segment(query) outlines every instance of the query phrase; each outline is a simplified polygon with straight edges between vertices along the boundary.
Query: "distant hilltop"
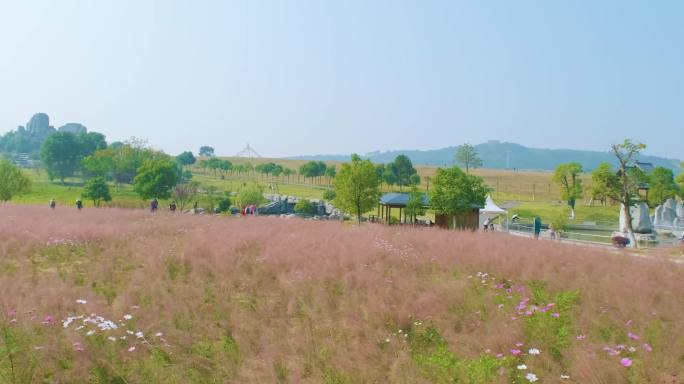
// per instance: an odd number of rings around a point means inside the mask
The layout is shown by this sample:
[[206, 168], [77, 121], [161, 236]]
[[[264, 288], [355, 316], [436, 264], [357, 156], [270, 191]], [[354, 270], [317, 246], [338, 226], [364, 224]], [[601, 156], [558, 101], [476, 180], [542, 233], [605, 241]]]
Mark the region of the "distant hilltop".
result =
[[[613, 156], [608, 152], [582, 150], [530, 148], [519, 144], [494, 140], [474, 146], [483, 162], [483, 167], [493, 169], [507, 169], [552, 170], [561, 163], [573, 161], [581, 163], [585, 170], [593, 170], [602, 162], [616, 163]], [[415, 165], [449, 166], [454, 164], [455, 145], [445, 148], [430, 150], [395, 150], [383, 152], [371, 152], [362, 156], [374, 162], [383, 163], [391, 162], [397, 155], [402, 154], [407, 155]], [[660, 157], [656, 156], [640, 155], [638, 160], [673, 169], [676, 174], [680, 169], [680, 160]], [[351, 155], [314, 155], [292, 157], [292, 159], [309, 160], [348, 161]]]

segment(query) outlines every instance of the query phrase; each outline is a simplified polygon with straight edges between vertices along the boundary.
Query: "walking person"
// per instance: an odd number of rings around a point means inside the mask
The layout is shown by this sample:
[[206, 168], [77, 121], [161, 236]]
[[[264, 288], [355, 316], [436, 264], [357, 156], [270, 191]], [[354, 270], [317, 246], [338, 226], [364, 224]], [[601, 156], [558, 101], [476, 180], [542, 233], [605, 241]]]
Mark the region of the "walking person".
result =
[[55, 198], [53, 198], [50, 200], [49, 207], [54, 210], [56, 207], [56, 203]]
[[491, 221], [489, 217], [485, 219], [483, 226], [483, 230], [486, 232], [487, 232], [489, 228], [490, 222]]
[[79, 211], [83, 208], [83, 204], [81, 200], [82, 199], [77, 199], [75, 203], [76, 206]]
[[171, 212], [175, 212], [177, 207], [175, 201], [172, 201], [170, 205], [169, 204], [169, 209]]
[[158, 202], [156, 198], [154, 198], [150, 203], [150, 208], [151, 212], [156, 212], [158, 208]]

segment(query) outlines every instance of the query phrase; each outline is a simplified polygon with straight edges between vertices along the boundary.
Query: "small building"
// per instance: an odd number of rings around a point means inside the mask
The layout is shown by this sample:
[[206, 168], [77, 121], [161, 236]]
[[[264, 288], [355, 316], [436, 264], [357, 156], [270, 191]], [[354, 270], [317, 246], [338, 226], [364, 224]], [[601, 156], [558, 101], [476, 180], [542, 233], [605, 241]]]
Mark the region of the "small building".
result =
[[480, 213], [481, 206], [477, 205], [472, 205], [471, 210], [467, 212], [454, 215], [440, 214], [435, 214], [435, 224], [439, 227], [445, 229], [477, 230], [479, 227]]
[[[406, 193], [385, 193], [380, 199], [378, 206], [377, 220], [381, 222], [391, 223], [392, 209], [399, 209], [399, 223], [407, 223], [407, 219], [405, 209], [408, 203], [410, 194]], [[448, 229], [467, 229], [476, 230], [479, 226], [479, 210], [484, 207], [477, 205], [473, 205], [471, 211], [465, 213], [454, 215], [435, 214], [435, 224], [441, 228]], [[423, 208], [429, 209], [430, 207], [428, 194], [422, 194]]]

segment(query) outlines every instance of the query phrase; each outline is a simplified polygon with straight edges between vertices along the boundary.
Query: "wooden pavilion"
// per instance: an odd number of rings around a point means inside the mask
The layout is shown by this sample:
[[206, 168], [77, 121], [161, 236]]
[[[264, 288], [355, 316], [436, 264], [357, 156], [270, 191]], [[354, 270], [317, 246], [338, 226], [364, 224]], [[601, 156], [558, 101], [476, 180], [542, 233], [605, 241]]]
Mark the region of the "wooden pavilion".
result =
[[[382, 195], [379, 202], [377, 215], [378, 221], [382, 222], [391, 223], [392, 211], [393, 208], [399, 208], [399, 223], [406, 223], [407, 221], [406, 213], [405, 209], [409, 200], [409, 193], [387, 193]], [[426, 194], [422, 194], [423, 205], [425, 208], [429, 208], [429, 199]], [[402, 211], [403, 213], [403, 220], [402, 217]]]

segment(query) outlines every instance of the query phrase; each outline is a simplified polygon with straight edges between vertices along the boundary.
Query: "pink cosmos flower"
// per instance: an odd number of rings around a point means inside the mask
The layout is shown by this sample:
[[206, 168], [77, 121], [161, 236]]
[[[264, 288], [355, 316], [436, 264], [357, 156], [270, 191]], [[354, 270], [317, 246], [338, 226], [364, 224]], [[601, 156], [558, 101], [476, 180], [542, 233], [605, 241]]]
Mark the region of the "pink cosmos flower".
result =
[[53, 317], [49, 315], [45, 317], [42, 323], [42, 324], [47, 325], [52, 325], [55, 321]]
[[501, 353], [497, 353], [496, 356], [497, 359], [500, 359], [504, 357], [505, 356]]
[[644, 343], [642, 346], [645, 351], [648, 352], [652, 352], [653, 350], [651, 346], [647, 343]]
[[629, 367], [632, 366], [632, 360], [628, 358], [624, 358], [620, 360], [620, 364], [625, 367]]
[[629, 320], [624, 324], [627, 326], [631, 326], [633, 322], [631, 319]]
[[577, 335], [576, 338], [578, 340], [584, 340], [586, 339], [586, 335], [580, 334], [581, 335]]
[[521, 354], [522, 353], [521, 350], [517, 349], [511, 349], [510, 352], [515, 356], [517, 356]]
[[555, 318], [561, 317], [560, 316], [560, 314], [558, 313], [552, 313], [551, 316]]
[[629, 332], [628, 335], [629, 338], [633, 340], [639, 340], [639, 336], [631, 332]]
[[522, 342], [518, 342], [514, 345], [517, 347], [522, 347], [524, 344]]

